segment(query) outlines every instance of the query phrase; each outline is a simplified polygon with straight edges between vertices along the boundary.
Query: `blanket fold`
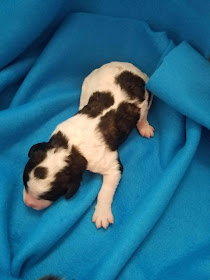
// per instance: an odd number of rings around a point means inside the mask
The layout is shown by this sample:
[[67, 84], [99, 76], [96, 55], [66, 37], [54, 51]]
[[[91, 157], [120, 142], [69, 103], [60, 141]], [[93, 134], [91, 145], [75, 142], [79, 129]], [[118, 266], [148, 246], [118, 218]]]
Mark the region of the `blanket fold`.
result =
[[188, 44], [184, 42], [168, 53], [160, 66], [153, 74], [147, 84], [147, 88], [157, 96], [178, 110], [181, 114], [185, 115], [210, 129], [210, 116], [209, 112], [210, 104], [210, 63], [205, 59]]

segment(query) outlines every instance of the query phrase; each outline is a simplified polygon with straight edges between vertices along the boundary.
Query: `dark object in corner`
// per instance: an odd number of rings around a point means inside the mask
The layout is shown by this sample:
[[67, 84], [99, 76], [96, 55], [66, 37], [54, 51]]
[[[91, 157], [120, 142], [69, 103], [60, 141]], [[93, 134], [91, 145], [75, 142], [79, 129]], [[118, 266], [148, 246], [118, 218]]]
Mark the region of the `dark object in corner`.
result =
[[62, 278], [56, 276], [50, 275], [46, 276], [45, 276], [37, 280], [62, 280]]

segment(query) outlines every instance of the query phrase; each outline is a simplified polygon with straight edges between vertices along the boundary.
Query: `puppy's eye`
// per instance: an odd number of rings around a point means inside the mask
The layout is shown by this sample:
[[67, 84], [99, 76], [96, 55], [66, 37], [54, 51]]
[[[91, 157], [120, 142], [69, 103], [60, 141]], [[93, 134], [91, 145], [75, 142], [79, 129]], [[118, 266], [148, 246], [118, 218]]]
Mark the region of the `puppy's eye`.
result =
[[48, 173], [48, 169], [45, 167], [37, 167], [34, 171], [34, 176], [39, 179], [44, 179], [46, 178]]

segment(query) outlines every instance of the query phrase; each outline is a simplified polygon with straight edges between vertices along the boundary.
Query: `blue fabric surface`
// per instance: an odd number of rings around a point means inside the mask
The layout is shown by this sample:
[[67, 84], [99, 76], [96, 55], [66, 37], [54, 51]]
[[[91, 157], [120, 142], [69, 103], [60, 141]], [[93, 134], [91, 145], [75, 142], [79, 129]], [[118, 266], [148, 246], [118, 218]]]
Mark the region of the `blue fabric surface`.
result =
[[100, 0], [97, 1], [93, 0], [86, 1], [80, 0], [73, 0], [70, 5], [70, 9], [75, 12], [80, 12], [80, 11], [105, 15], [129, 18], [144, 20], [156, 31], [165, 31], [172, 40], [177, 44], [185, 40], [186, 40], [207, 58], [210, 58], [210, 30], [209, 26], [210, 14], [210, 1], [200, 0], [191, 0], [190, 2], [187, 0], [172, 0], [168, 1], [162, 0], [132, 0], [132, 3], [128, 0], [116, 0], [112, 1]]
[[147, 84], [147, 88], [153, 92], [159, 97], [172, 106], [183, 114], [196, 121], [209, 129], [210, 129], [210, 115], [209, 111], [210, 107], [210, 63], [185, 42], [184, 42], [168, 54], [164, 59], [162, 64], [152, 76]]
[[[112, 1], [112, 5], [101, 1], [90, 1], [86, 4], [81, 1], [30, 1], [19, 1], [1, 0], [0, 5], [0, 136], [0, 214], [0, 280], [33, 279], [51, 273], [70, 279], [127, 279], [189, 279], [204, 280], [210, 279], [210, 242], [209, 231], [210, 209], [209, 203], [210, 187], [210, 164], [209, 101], [209, 63], [195, 50], [198, 49], [206, 58], [209, 54], [208, 17], [203, 17], [209, 13], [194, 0], [189, 8], [186, 1], [172, 1], [165, 7], [162, 2], [146, 1], [135, 1], [132, 7], [128, 5], [129, 1], [123, 1], [119, 8], [119, 1]], [[86, 173], [78, 193], [69, 202], [62, 198], [47, 209], [39, 212], [26, 207], [22, 200], [22, 174], [29, 148], [35, 143], [47, 140], [57, 124], [75, 114], [78, 108], [82, 82], [86, 75], [95, 68], [114, 60], [131, 62], [151, 76], [147, 86], [155, 95], [154, 102], [149, 115], [149, 120], [155, 128], [155, 137], [149, 140], [140, 137], [137, 130], [133, 131], [126, 142], [119, 150], [121, 160], [124, 167], [124, 173], [113, 202], [113, 212], [116, 222], [106, 230], [97, 230], [91, 220], [97, 195], [102, 182], [101, 175]], [[175, 45], [184, 39], [188, 40], [194, 48], [186, 43]], [[170, 13], [165, 13], [167, 9], [171, 4]], [[168, 32], [154, 32], [154, 29]], [[183, 13], [178, 13], [180, 5]]]

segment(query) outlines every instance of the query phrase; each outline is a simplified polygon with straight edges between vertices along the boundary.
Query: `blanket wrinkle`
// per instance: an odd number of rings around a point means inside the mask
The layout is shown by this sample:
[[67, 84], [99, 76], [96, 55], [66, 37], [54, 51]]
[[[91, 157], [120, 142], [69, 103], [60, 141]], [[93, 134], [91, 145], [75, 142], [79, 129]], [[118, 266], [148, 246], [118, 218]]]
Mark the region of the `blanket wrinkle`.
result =
[[[210, 129], [210, 114], [208, 113], [210, 104], [210, 63], [197, 52], [186, 42], [182, 42], [180, 45], [173, 49], [170, 53], [166, 55], [162, 63], [151, 77], [147, 84], [147, 88], [153, 92], [159, 97], [169, 104], [169, 105], [177, 110], [182, 114], [187, 116], [204, 126]], [[180, 96], [176, 93], [180, 91]], [[162, 78], [160, 83], [160, 77]], [[172, 82], [173, 88], [171, 85]]]
[[[206, 251], [206, 242], [203, 244], [198, 244], [200, 245], [191, 249], [191, 256], [193, 260], [194, 258], [194, 263], [197, 267], [198, 269], [198, 273], [195, 269], [194, 274], [195, 272], [194, 276], [197, 278], [202, 277], [201, 279], [206, 279], [208, 278], [208, 274], [203, 271], [202, 267], [208, 267], [209, 263], [208, 257], [209, 257], [208, 253]], [[176, 279], [188, 276], [186, 272], [187, 272], [187, 270], [194, 270], [192, 263], [189, 262], [189, 254], [188, 252], [183, 256], [177, 256], [176, 260], [174, 260], [165, 267], [164, 268], [160, 273], [160, 276], [162, 273], [162, 275], [170, 273], [174, 270], [174, 266], [181, 267], [182, 267], [184, 262], [187, 267], [185, 274], [184, 276], [181, 271], [176, 271], [175, 275]], [[198, 255], [200, 260], [202, 260], [202, 264], [201, 265], [198, 261], [197, 263]], [[159, 278], [158, 274], [156, 278]]]

